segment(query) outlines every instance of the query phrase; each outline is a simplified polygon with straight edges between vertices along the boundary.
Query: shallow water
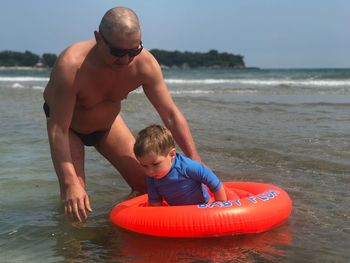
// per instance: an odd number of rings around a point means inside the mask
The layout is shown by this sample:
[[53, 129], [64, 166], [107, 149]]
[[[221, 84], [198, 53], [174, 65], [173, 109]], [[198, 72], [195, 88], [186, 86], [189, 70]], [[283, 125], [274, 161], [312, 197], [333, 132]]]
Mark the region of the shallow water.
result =
[[[47, 140], [45, 119], [42, 109], [42, 89], [47, 81], [48, 71], [0, 70], [0, 262], [347, 262], [350, 257], [349, 249], [350, 243], [350, 197], [348, 187], [350, 183], [350, 70], [273, 70], [250, 71], [206, 70], [168, 71], [164, 73], [170, 90], [176, 102], [187, 118], [203, 160], [225, 181], [254, 181], [278, 185], [287, 191], [293, 201], [293, 211], [288, 221], [282, 226], [262, 234], [219, 238], [197, 239], [168, 239], [143, 236], [124, 231], [111, 225], [108, 218], [110, 209], [128, 195], [129, 189], [119, 174], [91, 148], [87, 148], [86, 167], [88, 190], [94, 211], [87, 222], [82, 224], [74, 223], [64, 217], [59, 197], [57, 180], [52, 167]], [[159, 118], [140, 90], [129, 95], [123, 103], [123, 117], [134, 132], [153, 122], [159, 122]]]

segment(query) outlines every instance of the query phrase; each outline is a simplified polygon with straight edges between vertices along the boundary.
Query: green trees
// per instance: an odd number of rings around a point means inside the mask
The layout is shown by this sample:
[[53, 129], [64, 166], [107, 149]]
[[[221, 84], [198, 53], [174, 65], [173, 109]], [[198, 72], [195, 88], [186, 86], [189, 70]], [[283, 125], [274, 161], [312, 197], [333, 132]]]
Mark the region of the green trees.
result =
[[[165, 51], [167, 50], [152, 49], [151, 52], [161, 65], [171, 67], [188, 67], [192, 68], [201, 67], [214, 67], [237, 68], [245, 68], [245, 64], [242, 56], [228, 53], [220, 53], [216, 50], [211, 50], [205, 53], [195, 52]], [[2, 51], [0, 54], [0, 66], [9, 67], [23, 66], [32, 67], [52, 67], [58, 57], [54, 54], [44, 53], [41, 57], [29, 51], [22, 52], [8, 51]]]
[[42, 56], [42, 60], [43, 64], [49, 67], [53, 67], [54, 64], [57, 58], [57, 56], [55, 54], [45, 53]]
[[242, 55], [236, 55], [224, 52], [225, 53], [220, 53], [216, 50], [211, 50], [206, 53], [192, 52], [166, 51], [164, 50], [154, 49], [150, 51], [161, 65], [167, 66], [188, 67], [218, 67], [241, 68], [245, 68], [245, 64]]
[[0, 66], [34, 66], [39, 60], [39, 56], [30, 52], [31, 51], [25, 51], [24, 53], [11, 51], [2, 51], [4, 52], [0, 52]]
[[40, 65], [41, 66], [45, 66], [52, 67], [57, 57], [55, 54], [50, 54], [46, 53], [41, 57], [29, 51], [22, 52], [10, 51], [4, 51], [0, 52], [0, 66], [7, 67], [21, 67], [19, 66], [28, 67], [32, 67]]

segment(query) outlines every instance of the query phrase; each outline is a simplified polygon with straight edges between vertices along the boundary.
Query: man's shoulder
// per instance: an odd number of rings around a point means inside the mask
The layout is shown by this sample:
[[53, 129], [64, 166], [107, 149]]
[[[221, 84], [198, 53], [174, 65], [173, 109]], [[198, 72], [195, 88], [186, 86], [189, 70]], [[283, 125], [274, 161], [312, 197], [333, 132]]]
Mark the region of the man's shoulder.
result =
[[143, 62], [147, 62], [152, 64], [155, 63], [157, 64], [157, 62], [155, 58], [154, 57], [151, 52], [144, 48], [141, 54], [142, 60]]
[[146, 76], [150, 76], [154, 75], [155, 71], [157, 71], [160, 69], [159, 65], [157, 61], [154, 57], [148, 50], [144, 49], [141, 54], [138, 60], [137, 61], [137, 67], [139, 72]]
[[69, 46], [59, 55], [57, 60], [54, 66], [51, 74], [51, 78], [63, 82], [67, 86], [71, 85], [74, 81], [77, 72], [86, 58], [86, 54], [90, 51], [93, 46], [93, 41], [85, 41], [83, 42], [78, 42]]
[[85, 59], [87, 55], [94, 45], [94, 41], [81, 41], [83, 42], [78, 42], [73, 44], [69, 46], [64, 50], [62, 52], [59, 56], [58, 59], [58, 64], [72, 69], [75, 68], [79, 68]]

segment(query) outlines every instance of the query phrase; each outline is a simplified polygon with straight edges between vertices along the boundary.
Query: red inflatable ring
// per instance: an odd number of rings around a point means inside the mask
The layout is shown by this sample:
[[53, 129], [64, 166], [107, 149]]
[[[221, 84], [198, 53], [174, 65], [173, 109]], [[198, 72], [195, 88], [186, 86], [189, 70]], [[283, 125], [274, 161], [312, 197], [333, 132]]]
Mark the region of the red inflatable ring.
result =
[[292, 203], [287, 193], [279, 187], [273, 185], [267, 184], [248, 182], [226, 182], [224, 185], [228, 197], [228, 201], [222, 202], [209, 202], [209, 204], [181, 206], [165, 206], [151, 207], [147, 206], [147, 194], [125, 201], [115, 206], [110, 213], [110, 219], [113, 224], [130, 231], [148, 235], [166, 237], [205, 237], [256, 233], [265, 231], [281, 224], [287, 220], [292, 210]]

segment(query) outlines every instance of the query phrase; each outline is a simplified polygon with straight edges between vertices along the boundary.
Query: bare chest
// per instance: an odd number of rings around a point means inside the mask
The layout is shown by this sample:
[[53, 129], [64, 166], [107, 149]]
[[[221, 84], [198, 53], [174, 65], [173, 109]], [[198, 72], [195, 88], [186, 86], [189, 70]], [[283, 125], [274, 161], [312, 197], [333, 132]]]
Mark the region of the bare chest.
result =
[[126, 99], [129, 93], [137, 88], [141, 85], [136, 76], [127, 72], [123, 74], [119, 73], [117, 74], [107, 73], [85, 72], [78, 76], [75, 84], [78, 91], [76, 104], [78, 108], [85, 109], [91, 109], [98, 106], [102, 104], [107, 104], [114, 103], [119, 104], [122, 100]]

